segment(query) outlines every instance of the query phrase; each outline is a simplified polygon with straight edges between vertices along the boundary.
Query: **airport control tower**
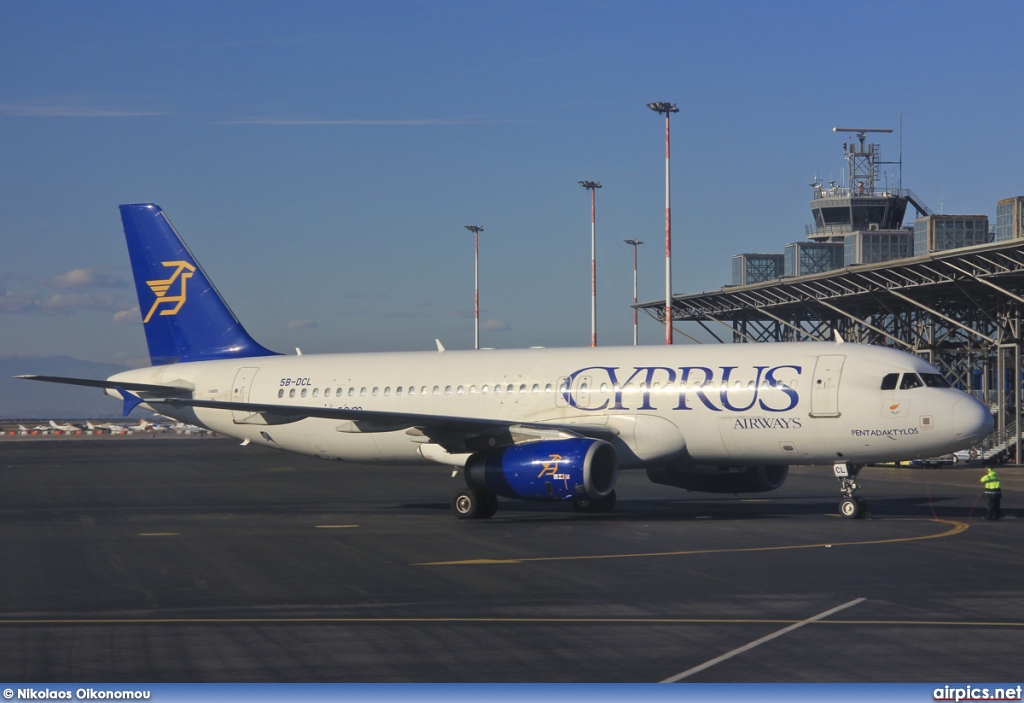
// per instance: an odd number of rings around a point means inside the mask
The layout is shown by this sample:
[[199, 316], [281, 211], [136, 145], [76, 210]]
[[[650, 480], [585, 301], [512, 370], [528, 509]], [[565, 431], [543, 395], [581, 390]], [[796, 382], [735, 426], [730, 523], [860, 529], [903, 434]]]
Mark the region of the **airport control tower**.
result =
[[[880, 144], [866, 143], [868, 133], [892, 133], [893, 129], [833, 128], [834, 132], [854, 133], [856, 138], [843, 143], [843, 151], [847, 164], [848, 184], [844, 186], [832, 182], [827, 185], [817, 179], [812, 183], [813, 197], [810, 204], [815, 224], [807, 228], [808, 242], [795, 245], [807, 250], [799, 254], [817, 253], [834, 257], [842, 243], [844, 265], [888, 261], [913, 255], [913, 229], [903, 226], [908, 204], [913, 205], [920, 215], [931, 215], [931, 211], [911, 191], [901, 188], [902, 161], [888, 162], [882, 161]], [[899, 168], [891, 183], [881, 181], [882, 165], [890, 165]], [[814, 244], [832, 246], [815, 248]], [[805, 270], [794, 273], [810, 273]]]

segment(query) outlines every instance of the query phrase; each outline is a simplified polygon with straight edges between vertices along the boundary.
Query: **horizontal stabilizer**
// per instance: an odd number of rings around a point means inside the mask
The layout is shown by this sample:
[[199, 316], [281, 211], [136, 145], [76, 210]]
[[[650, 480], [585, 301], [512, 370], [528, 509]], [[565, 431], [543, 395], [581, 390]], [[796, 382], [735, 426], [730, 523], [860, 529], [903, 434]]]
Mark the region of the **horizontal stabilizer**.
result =
[[133, 409], [144, 403], [143, 399], [120, 386], [116, 386], [115, 389], [122, 398], [123, 400], [123, 416], [127, 417]]

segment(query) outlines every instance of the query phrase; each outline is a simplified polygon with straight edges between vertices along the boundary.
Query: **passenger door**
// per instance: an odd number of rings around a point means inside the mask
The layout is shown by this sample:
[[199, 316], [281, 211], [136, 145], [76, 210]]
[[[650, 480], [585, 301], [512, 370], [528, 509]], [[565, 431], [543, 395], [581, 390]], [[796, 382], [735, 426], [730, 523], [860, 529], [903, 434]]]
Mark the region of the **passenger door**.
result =
[[842, 369], [845, 361], [845, 355], [822, 355], [817, 358], [812, 379], [811, 394], [811, 406], [809, 414], [812, 417], [837, 417], [841, 414], [838, 405], [839, 395], [839, 387]]

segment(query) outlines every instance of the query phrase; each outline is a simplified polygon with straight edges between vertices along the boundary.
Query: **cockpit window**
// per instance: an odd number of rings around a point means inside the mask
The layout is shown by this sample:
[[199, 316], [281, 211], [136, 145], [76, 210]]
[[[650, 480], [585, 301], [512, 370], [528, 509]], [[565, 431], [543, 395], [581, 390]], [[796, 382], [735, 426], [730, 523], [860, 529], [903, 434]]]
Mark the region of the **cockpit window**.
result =
[[897, 387], [897, 383], [899, 378], [899, 373], [890, 373], [885, 376], [882, 381], [881, 386], [881, 390], [893, 390]]
[[948, 388], [951, 386], [944, 377], [939, 374], [934, 374], [922, 373], [920, 375], [927, 387], [940, 388]]
[[923, 386], [923, 382], [917, 374], [913, 373], [904, 373], [900, 385], [900, 390], [907, 390]]

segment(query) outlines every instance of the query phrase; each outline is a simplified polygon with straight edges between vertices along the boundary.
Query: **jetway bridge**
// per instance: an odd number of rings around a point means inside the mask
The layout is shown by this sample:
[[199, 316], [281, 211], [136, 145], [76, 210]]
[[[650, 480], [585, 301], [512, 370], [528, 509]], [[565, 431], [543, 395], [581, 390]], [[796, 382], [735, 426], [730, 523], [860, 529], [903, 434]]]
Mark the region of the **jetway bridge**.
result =
[[[1017, 462], [1021, 454], [1022, 349], [1024, 301], [1024, 240], [1012, 240], [882, 263], [851, 266], [828, 272], [742, 286], [726, 286], [718, 291], [672, 296], [672, 318], [677, 334], [699, 343], [680, 323], [692, 323], [720, 342], [828, 341], [838, 332], [845, 341], [890, 346], [916, 354], [932, 362], [953, 384], [976, 395], [994, 411], [997, 429], [981, 449], [984, 455]], [[653, 301], [634, 306], [665, 325], [665, 301]]]

